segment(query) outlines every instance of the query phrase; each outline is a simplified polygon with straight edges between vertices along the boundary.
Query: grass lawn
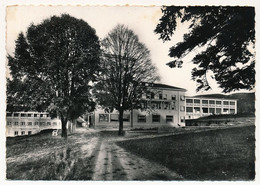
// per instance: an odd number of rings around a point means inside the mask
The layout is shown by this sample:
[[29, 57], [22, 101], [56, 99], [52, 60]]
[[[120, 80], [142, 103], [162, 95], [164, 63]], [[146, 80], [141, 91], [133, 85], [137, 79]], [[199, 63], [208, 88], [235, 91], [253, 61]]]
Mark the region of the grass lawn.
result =
[[120, 146], [133, 153], [142, 157], [161, 164], [178, 173], [183, 176], [187, 180], [253, 180], [255, 177], [255, 168], [254, 164], [255, 158], [255, 126], [246, 126], [244, 127], [240, 127], [209, 131], [197, 133], [188, 133], [179, 135], [163, 137], [145, 139], [122, 141], [116, 143]]
[[[7, 138], [6, 145], [6, 153], [7, 163], [6, 178], [14, 180], [73, 180], [90, 180], [92, 171], [90, 162], [91, 158], [90, 158], [80, 154], [80, 145], [74, 142], [75, 141], [69, 138], [67, 141], [60, 137], [52, 137], [50, 132], [46, 132], [29, 136], [24, 136], [12, 138]], [[82, 137], [83, 140], [87, 138]]]

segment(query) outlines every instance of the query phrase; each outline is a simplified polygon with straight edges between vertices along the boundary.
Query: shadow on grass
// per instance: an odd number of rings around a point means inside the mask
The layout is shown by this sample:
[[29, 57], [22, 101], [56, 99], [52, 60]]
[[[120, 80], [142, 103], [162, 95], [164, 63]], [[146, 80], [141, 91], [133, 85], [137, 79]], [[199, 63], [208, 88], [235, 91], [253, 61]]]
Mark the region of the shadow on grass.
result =
[[118, 145], [135, 154], [163, 165], [183, 176], [187, 180], [253, 180], [255, 177], [255, 168], [254, 164], [255, 158], [255, 126], [248, 126], [246, 127], [233, 128], [222, 130], [215, 130], [197, 133], [188, 133], [179, 135], [155, 138], [135, 140], [130, 140], [117, 142]]
[[7, 174], [6, 178], [12, 180], [90, 180], [93, 173], [91, 169], [90, 162], [91, 158], [79, 158], [72, 153], [70, 147], [67, 147], [60, 151], [57, 151], [45, 157], [33, 160], [29, 160], [24, 163], [20, 164], [10, 163], [12, 164], [7, 164]]

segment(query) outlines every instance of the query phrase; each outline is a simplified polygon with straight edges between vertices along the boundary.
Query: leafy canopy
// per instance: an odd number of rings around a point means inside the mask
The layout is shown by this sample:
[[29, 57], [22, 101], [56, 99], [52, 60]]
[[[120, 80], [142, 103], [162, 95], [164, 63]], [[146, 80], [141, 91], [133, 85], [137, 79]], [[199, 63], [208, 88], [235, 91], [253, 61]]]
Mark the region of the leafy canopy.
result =
[[183, 63], [182, 59], [188, 54], [198, 48], [204, 47], [207, 49], [200, 50], [192, 60], [196, 66], [192, 71], [192, 79], [198, 83], [197, 91], [202, 90], [210, 90], [210, 85], [207, 79], [207, 75], [210, 70], [213, 73], [212, 78], [214, 78], [224, 93], [242, 89], [252, 90], [255, 85], [255, 55], [254, 51], [255, 43], [255, 23], [254, 19], [255, 15], [255, 11], [253, 7], [223, 7], [225, 6], [213, 7], [206, 6], [204, 7], [200, 7], [164, 6], [162, 9], [163, 16], [161, 17], [160, 21], [155, 30], [155, 33], [160, 34], [160, 39], [167, 42], [175, 32], [177, 25], [177, 21], [186, 22], [190, 23], [189, 28], [189, 32], [183, 36], [183, 42], [180, 42], [170, 48], [169, 56], [174, 59], [168, 63], [169, 67], [181, 67]]
[[101, 43], [103, 52], [102, 63], [102, 68], [103, 70], [100, 76], [99, 81], [96, 85], [96, 92], [97, 102], [108, 110], [130, 110], [139, 106], [140, 106], [141, 97], [140, 95], [145, 91], [146, 87], [143, 82], [151, 83], [159, 79], [155, 66], [152, 63], [150, 57], [150, 52], [144, 44], [140, 42], [137, 35], [130, 29], [123, 25], [117, 25], [113, 30], [109, 32], [107, 36], [103, 39]]
[[31, 24], [28, 28], [26, 34], [20, 33], [16, 41], [14, 56], [8, 55], [8, 63], [10, 70], [11, 78], [8, 79], [7, 96], [7, 109], [11, 111], [24, 110], [49, 111], [52, 116], [60, 116], [63, 123], [76, 118], [85, 111], [93, 108], [95, 104], [92, 99], [90, 93], [90, 82], [96, 79], [96, 74], [99, 69], [100, 45], [94, 29], [89, 26], [85, 21], [64, 14], [59, 17], [55, 15], [37, 25]]

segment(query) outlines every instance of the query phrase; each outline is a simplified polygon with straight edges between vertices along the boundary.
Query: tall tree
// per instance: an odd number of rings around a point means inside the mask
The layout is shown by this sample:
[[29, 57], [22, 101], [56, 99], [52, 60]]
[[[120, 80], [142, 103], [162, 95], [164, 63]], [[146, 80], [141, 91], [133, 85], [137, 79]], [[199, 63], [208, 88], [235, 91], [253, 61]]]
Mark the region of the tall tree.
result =
[[[103, 70], [98, 83], [95, 86], [95, 91], [97, 102], [107, 110], [111, 111], [115, 109], [119, 112], [119, 135], [123, 135], [123, 119], [124, 111], [140, 107], [141, 95], [149, 85], [152, 82], [159, 79], [157, 75], [155, 66], [152, 64], [149, 51], [144, 44], [139, 41], [138, 36], [134, 32], [123, 25], [118, 25], [102, 40], [101, 44], [103, 53], [102, 62], [102, 68]], [[149, 84], [147, 86], [143, 84]]]
[[160, 21], [155, 30], [155, 33], [160, 34], [160, 39], [167, 42], [175, 32], [177, 25], [177, 20], [190, 23], [189, 28], [189, 32], [183, 36], [184, 40], [178, 43], [170, 48], [169, 56], [174, 58], [173, 60], [166, 64], [172, 67], [181, 67], [183, 63], [182, 59], [190, 52], [202, 47], [207, 48], [203, 50], [195, 50], [199, 51], [193, 59], [193, 63], [197, 65], [192, 71], [192, 79], [198, 83], [197, 91], [202, 89], [206, 90], [210, 90], [210, 84], [208, 83], [207, 72], [213, 72], [212, 78], [215, 79], [219, 86], [225, 93], [242, 89], [252, 90], [255, 85], [255, 20], [254, 22], [255, 12], [254, 7], [226, 7], [222, 6], [216, 7], [211, 7], [207, 6], [203, 7], [190, 7], [164, 6], [162, 9], [163, 16], [161, 17]]
[[28, 28], [26, 34], [20, 33], [16, 42], [14, 56], [8, 55], [8, 62], [11, 76], [8, 80], [7, 89], [7, 111], [28, 110], [47, 111], [53, 116], [59, 116], [62, 124], [62, 136], [67, 138], [67, 128], [66, 130], [67, 121], [72, 120], [80, 116], [83, 112], [94, 108], [95, 104], [91, 97], [90, 92], [91, 88], [90, 83], [96, 79], [96, 75], [99, 69], [100, 59], [100, 45], [99, 40], [94, 29], [88, 25], [85, 21], [64, 14], [60, 16], [53, 16], [37, 25], [32, 24]]

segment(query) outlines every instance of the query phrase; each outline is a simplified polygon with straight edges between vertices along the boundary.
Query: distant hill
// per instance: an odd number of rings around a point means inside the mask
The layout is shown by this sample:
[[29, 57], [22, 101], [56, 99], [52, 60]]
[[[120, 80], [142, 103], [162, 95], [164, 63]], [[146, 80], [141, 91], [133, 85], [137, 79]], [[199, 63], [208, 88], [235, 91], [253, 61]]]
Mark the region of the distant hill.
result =
[[215, 94], [199, 95], [196, 97], [200, 97], [217, 98], [224, 98], [237, 99], [237, 104], [238, 114], [255, 114], [255, 92], [251, 93], [236, 93], [228, 95], [220, 94]]

